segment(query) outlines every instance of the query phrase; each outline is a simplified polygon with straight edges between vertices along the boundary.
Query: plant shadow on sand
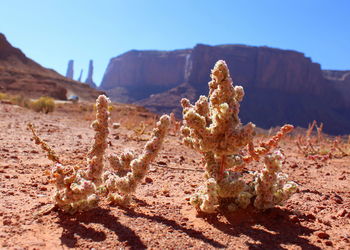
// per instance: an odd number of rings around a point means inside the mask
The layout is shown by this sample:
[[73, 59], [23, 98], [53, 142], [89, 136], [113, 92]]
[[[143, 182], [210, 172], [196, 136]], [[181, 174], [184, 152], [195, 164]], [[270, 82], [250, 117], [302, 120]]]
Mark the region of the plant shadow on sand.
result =
[[72, 248], [77, 247], [77, 240], [76, 235], [79, 235], [81, 238], [88, 239], [95, 242], [100, 242], [106, 240], [107, 237], [105, 232], [95, 230], [95, 229], [85, 226], [91, 223], [99, 224], [103, 226], [113, 232], [117, 235], [120, 242], [126, 242], [128, 247], [129, 246], [133, 249], [145, 249], [146, 245], [142, 242], [140, 238], [133, 230], [126, 226], [118, 222], [118, 218], [114, 215], [110, 214], [111, 210], [100, 208], [95, 208], [95, 209], [82, 213], [75, 215], [68, 215], [63, 212], [58, 211], [59, 222], [60, 226], [62, 226], [64, 230], [60, 239], [63, 245]]
[[[315, 231], [303, 226], [298, 222], [293, 222], [289, 217], [293, 212], [277, 207], [263, 211], [257, 211], [249, 206], [247, 209], [238, 211], [231, 213], [227, 212], [223, 212], [223, 216], [226, 223], [219, 219], [217, 215], [213, 215], [199, 214], [198, 217], [200, 217], [225, 234], [238, 237], [241, 235], [246, 235], [253, 241], [258, 243], [246, 242], [248, 249], [287, 249], [282, 245], [291, 245], [301, 247], [301, 249], [322, 249], [310, 243], [308, 239], [301, 237], [310, 235]], [[301, 220], [310, 220], [307, 216], [300, 215], [297, 217]]]
[[123, 211], [124, 209], [126, 215], [132, 217], [138, 217], [147, 219], [163, 225], [173, 229], [174, 230], [180, 231], [186, 234], [190, 237], [199, 240], [212, 246], [212, 247], [219, 248], [225, 248], [226, 246], [212, 239], [208, 238], [201, 232], [194, 229], [191, 229], [183, 226], [174, 220], [168, 219], [160, 215], [154, 215], [146, 214], [141, 212], [137, 212], [131, 209], [127, 208], [123, 208]]

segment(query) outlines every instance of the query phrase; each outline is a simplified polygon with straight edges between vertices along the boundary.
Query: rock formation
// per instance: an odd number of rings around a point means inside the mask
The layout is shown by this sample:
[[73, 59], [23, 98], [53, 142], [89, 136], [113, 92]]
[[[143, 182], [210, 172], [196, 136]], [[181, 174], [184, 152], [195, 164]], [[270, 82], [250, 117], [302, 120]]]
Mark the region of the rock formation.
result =
[[79, 77], [77, 80], [79, 82], [81, 82], [83, 71], [83, 69], [81, 69]]
[[67, 78], [72, 79], [74, 78], [74, 60], [69, 60], [68, 63], [66, 75]]
[[17, 95], [21, 94], [29, 98], [37, 98], [43, 96], [50, 96], [57, 99], [66, 100], [69, 95], [76, 95], [80, 97], [80, 100], [93, 101], [103, 92], [95, 90], [84, 84], [74, 81], [63, 76], [52, 70], [43, 67], [32, 60], [26, 57], [22, 51], [14, 47], [9, 43], [4, 35], [0, 33], [0, 92], [4, 92]]
[[[341, 94], [339, 90], [345, 89], [345, 81], [331, 80], [322, 72], [319, 64], [313, 62], [300, 52], [263, 47], [257, 47], [241, 45], [229, 45], [211, 46], [199, 44], [192, 49], [169, 51], [139, 51], [133, 50], [111, 59], [103, 78], [100, 88], [108, 93], [112, 100], [124, 102], [134, 102], [159, 113], [174, 111], [177, 115], [181, 113], [179, 100], [184, 96], [194, 102], [199, 95], [208, 93], [207, 84], [210, 78], [208, 73], [217, 60], [226, 60], [235, 83], [243, 86], [246, 91], [246, 95], [241, 108], [243, 122], [252, 121], [261, 127], [266, 128], [287, 123], [291, 123], [297, 126], [307, 127], [308, 123], [314, 119], [325, 124], [324, 130], [329, 133], [350, 133], [350, 119], [349, 115], [350, 109], [348, 95]], [[339, 83], [339, 87], [335, 86], [335, 82]], [[343, 78], [348, 79], [346, 74]]]
[[323, 74], [325, 78], [332, 82], [332, 83], [336, 89], [340, 92], [346, 105], [346, 107], [350, 109], [350, 70], [345, 71], [333, 70], [323, 70]]
[[89, 85], [90, 87], [95, 88], [96, 88], [96, 85], [93, 80], [93, 60], [90, 60], [89, 63], [89, 65], [87, 79], [86, 78], [85, 83]]
[[177, 86], [184, 81], [184, 67], [187, 57], [191, 50], [159, 51], [140, 51], [132, 50], [120, 56], [111, 59], [103, 78], [100, 88], [106, 91], [116, 101], [122, 101], [119, 99], [127, 94], [128, 97], [126, 101], [129, 102], [140, 100], [148, 97], [152, 94], [163, 92]]

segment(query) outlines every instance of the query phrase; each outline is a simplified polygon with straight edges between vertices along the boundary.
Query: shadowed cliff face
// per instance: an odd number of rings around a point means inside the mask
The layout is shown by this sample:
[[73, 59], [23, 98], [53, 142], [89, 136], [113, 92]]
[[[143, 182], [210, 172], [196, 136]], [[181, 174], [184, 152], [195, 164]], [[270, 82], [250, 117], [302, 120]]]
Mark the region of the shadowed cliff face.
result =
[[210, 78], [210, 71], [217, 60], [224, 59], [228, 65], [235, 85], [242, 85], [246, 91], [246, 96], [242, 104], [242, 121], [254, 121], [260, 127], [267, 128], [288, 122], [305, 127], [314, 119], [325, 123], [325, 131], [329, 133], [350, 133], [350, 116], [346, 114], [350, 109], [345, 96], [340, 93], [341, 88], [335, 87], [334, 82], [324, 76], [319, 64], [313, 62], [302, 53], [265, 47], [256, 47], [241, 45], [232, 45], [210, 46], [200, 44], [190, 50], [164, 51], [131, 51], [111, 60], [104, 77], [101, 88], [110, 93], [112, 99], [118, 101], [135, 102], [159, 113], [171, 111], [181, 115], [180, 98], [187, 96], [194, 102], [199, 95], [207, 95]]
[[0, 33], [0, 92], [5, 92], [13, 94], [21, 94], [27, 97], [34, 98], [42, 96], [50, 96], [58, 99], [65, 100], [70, 95], [78, 95], [82, 101], [83, 100], [94, 101], [99, 94], [104, 92], [92, 89], [86, 85], [66, 78], [54, 71], [43, 67], [32, 60], [26, 57], [22, 51], [14, 47], [9, 43], [4, 35]]
[[111, 60], [104, 75], [100, 88], [110, 93], [112, 98], [115, 97], [115, 101], [121, 101], [122, 96], [127, 93], [128, 97], [126, 101], [136, 101], [148, 97], [152, 94], [163, 92], [178, 85], [184, 81], [184, 69], [187, 55], [189, 54], [190, 50], [166, 51], [131, 51], [112, 59]]
[[345, 102], [346, 108], [350, 109], [350, 70], [346, 71], [330, 70], [323, 70], [323, 74], [325, 78], [329, 80], [333, 85], [340, 93], [342, 95], [343, 99]]

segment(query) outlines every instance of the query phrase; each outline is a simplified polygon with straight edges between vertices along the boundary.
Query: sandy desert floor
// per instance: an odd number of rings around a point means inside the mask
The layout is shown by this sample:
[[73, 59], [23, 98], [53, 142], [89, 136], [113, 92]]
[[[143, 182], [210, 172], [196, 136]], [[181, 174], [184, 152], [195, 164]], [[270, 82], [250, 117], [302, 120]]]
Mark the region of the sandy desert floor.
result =
[[[58, 154], [67, 163], [75, 163], [83, 162], [94, 134], [90, 126], [92, 116], [88, 112], [81, 109], [60, 108], [56, 111], [47, 115], [12, 105], [0, 104], [0, 249], [116, 249], [120, 248], [133, 249], [211, 249], [216, 248], [239, 249], [350, 249], [350, 157], [331, 160], [325, 163], [317, 163], [306, 159], [298, 153], [295, 144], [289, 140], [282, 142], [280, 146], [287, 156], [283, 171], [289, 174], [290, 178], [300, 185], [299, 191], [287, 202], [282, 206], [261, 212], [250, 209], [229, 214], [222, 214], [206, 216], [198, 215], [194, 208], [188, 204], [189, 197], [203, 181], [203, 169], [200, 155], [184, 146], [178, 137], [168, 135], [162, 151], [150, 168], [148, 177], [137, 190], [132, 204], [128, 209], [112, 206], [103, 200], [98, 208], [76, 215], [67, 215], [56, 209], [51, 209], [51, 195], [54, 189], [45, 173], [50, 169], [51, 163], [40, 148], [31, 141], [31, 135], [26, 128], [27, 122], [32, 122], [37, 128], [38, 133]], [[112, 117], [113, 122], [122, 121], [122, 126], [117, 130], [111, 129], [108, 152], [121, 153], [126, 147], [140, 152], [146, 141], [133, 139], [133, 131], [128, 129], [132, 125], [123, 126], [123, 115], [137, 118], [127, 113], [132, 111], [125, 110], [117, 117]], [[140, 114], [137, 119], [141, 120], [148, 115]], [[262, 168], [258, 163], [251, 168]]]

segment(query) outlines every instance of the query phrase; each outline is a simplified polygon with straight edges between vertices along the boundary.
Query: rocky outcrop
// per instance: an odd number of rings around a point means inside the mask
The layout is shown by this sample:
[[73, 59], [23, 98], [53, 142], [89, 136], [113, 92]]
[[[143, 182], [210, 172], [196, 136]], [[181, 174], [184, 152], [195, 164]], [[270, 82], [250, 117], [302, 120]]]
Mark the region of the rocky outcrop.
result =
[[67, 78], [72, 79], [74, 78], [74, 60], [69, 60], [68, 63], [66, 75]]
[[323, 74], [326, 79], [328, 79], [339, 92], [342, 96], [344, 101], [347, 108], [350, 109], [350, 70], [345, 71], [333, 70], [323, 70]]
[[159, 93], [170, 89], [184, 82], [184, 69], [190, 50], [160, 51], [139, 51], [133, 50], [115, 58], [111, 59], [103, 78], [100, 88], [105, 91], [116, 101], [122, 101], [119, 97], [121, 92], [128, 95], [127, 102], [140, 100], [148, 97], [152, 94]]
[[77, 80], [79, 82], [81, 82], [82, 77], [83, 73], [83, 69], [81, 69], [79, 76]]
[[182, 98], [186, 98], [192, 101], [194, 101], [197, 96], [197, 93], [194, 87], [187, 83], [183, 83], [178, 86], [171, 89], [165, 92], [157, 94], [153, 94], [148, 98], [135, 102], [135, 104], [147, 107], [147, 109], [153, 112], [161, 114], [168, 114], [172, 112], [178, 117], [180, 117], [182, 113], [182, 109], [179, 109], [179, 104]]
[[63, 76], [52, 70], [43, 67], [32, 60], [26, 57], [22, 51], [14, 47], [9, 43], [4, 35], [0, 33], [0, 92], [4, 92], [17, 95], [20, 94], [30, 98], [37, 98], [41, 96], [50, 96], [57, 99], [66, 100], [68, 96], [75, 95], [80, 96], [80, 100], [93, 101], [103, 92], [91, 88], [85, 84], [74, 81]]
[[334, 82], [324, 76], [319, 64], [313, 62], [302, 53], [288, 50], [283, 50], [266, 47], [256, 47], [241, 45], [231, 45], [211, 46], [199, 44], [192, 49], [171, 51], [131, 51], [112, 59], [105, 73], [101, 87], [108, 92], [113, 100], [122, 101], [118, 97], [123, 97], [123, 101], [129, 102], [133, 101], [159, 113], [173, 111], [178, 114], [182, 111], [178, 100], [190, 92], [194, 100], [201, 94], [207, 94], [208, 90], [207, 84], [210, 80], [210, 70], [218, 59], [226, 60], [235, 84], [245, 86], [246, 96], [241, 107], [242, 111], [241, 115], [243, 122], [252, 121], [264, 128], [280, 125], [287, 122], [299, 126], [305, 127], [314, 119], [325, 124], [325, 131], [331, 133], [350, 133], [350, 117], [346, 114], [350, 109], [347, 104], [346, 97], [339, 93], [340, 88], [335, 87]]
[[90, 87], [95, 88], [96, 88], [96, 85], [93, 80], [93, 60], [90, 60], [89, 63], [89, 65], [87, 79], [86, 78], [85, 83], [89, 85]]

